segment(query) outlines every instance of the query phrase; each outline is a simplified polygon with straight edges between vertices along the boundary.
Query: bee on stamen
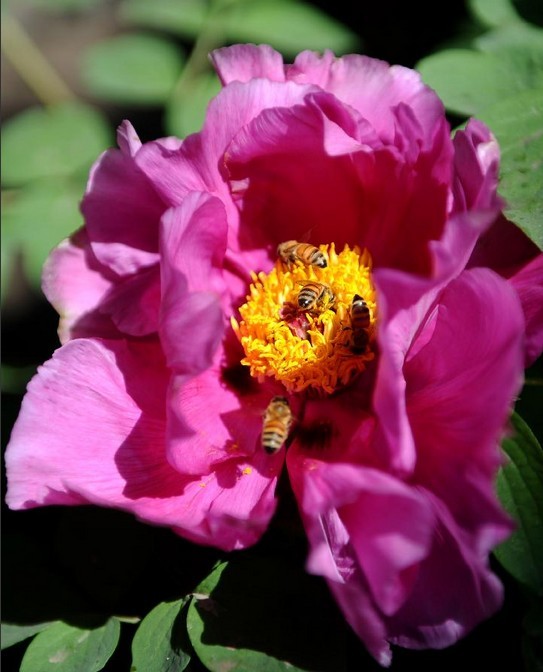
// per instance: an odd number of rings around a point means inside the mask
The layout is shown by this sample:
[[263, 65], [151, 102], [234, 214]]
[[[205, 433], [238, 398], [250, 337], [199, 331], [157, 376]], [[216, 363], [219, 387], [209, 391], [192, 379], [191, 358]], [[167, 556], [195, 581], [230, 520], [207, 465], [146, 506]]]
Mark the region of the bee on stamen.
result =
[[293, 415], [287, 399], [281, 396], [274, 396], [271, 400], [265, 412], [263, 420], [262, 437], [262, 448], [269, 454], [274, 454], [279, 451], [287, 439], [293, 420]]
[[354, 294], [349, 311], [352, 333], [352, 337], [350, 349], [355, 354], [360, 354], [365, 351], [369, 342], [369, 329], [371, 321], [371, 312], [369, 307], [364, 298], [357, 294]]
[[307, 266], [313, 266], [321, 268], [327, 268], [327, 260], [324, 254], [316, 247], [307, 243], [301, 243], [295, 240], [291, 240], [279, 244], [276, 252], [283, 263], [290, 267], [298, 261]]
[[330, 286], [324, 283], [310, 281], [305, 283], [301, 283], [303, 286], [298, 295], [297, 302], [299, 309], [303, 311], [312, 311], [316, 309], [323, 309], [330, 308], [335, 301], [335, 296]]

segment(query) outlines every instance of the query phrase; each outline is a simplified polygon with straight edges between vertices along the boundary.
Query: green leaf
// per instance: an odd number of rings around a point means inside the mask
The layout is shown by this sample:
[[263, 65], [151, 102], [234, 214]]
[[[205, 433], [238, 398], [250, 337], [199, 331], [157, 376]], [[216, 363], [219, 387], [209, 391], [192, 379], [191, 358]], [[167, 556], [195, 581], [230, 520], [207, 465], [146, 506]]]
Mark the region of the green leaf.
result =
[[187, 600], [178, 600], [159, 604], [142, 620], [135, 634], [132, 644], [132, 663], [131, 672], [181, 672], [188, 664], [191, 658], [187, 651], [190, 646], [187, 636], [184, 616], [182, 609]]
[[196, 78], [190, 80], [170, 101], [166, 109], [166, 127], [168, 133], [183, 138], [192, 133], [201, 130], [208, 103], [221, 89], [220, 81], [215, 73], [209, 72], [200, 75]]
[[340, 672], [345, 669], [344, 648], [345, 625], [332, 601], [323, 581], [289, 565], [283, 560], [246, 556], [217, 566], [196, 590], [187, 615], [187, 626], [190, 639], [199, 658], [211, 672], [227, 670], [234, 672], [295, 672], [299, 670], [325, 672]]
[[10, 366], [2, 363], [1, 368], [1, 391], [13, 394], [24, 394], [26, 387], [31, 379], [36, 373], [36, 366], [18, 367]]
[[9, 623], [2, 623], [0, 627], [1, 633], [1, 650], [5, 649], [27, 639], [44, 630], [50, 627], [53, 624], [50, 622], [28, 625], [24, 625]]
[[117, 645], [120, 633], [120, 625], [118, 620], [113, 618], [100, 625], [81, 627], [62, 622], [55, 623], [46, 630], [38, 634], [29, 645], [21, 663], [20, 672], [96, 672], [102, 670], [113, 653]]
[[526, 585], [539, 595], [543, 595], [543, 452], [533, 433], [518, 415], [513, 414], [512, 423], [515, 433], [511, 438], [504, 440], [503, 448], [510, 461], [500, 469], [497, 481], [498, 496], [504, 507], [517, 522], [518, 527], [511, 537], [494, 550], [494, 554], [507, 571], [520, 582]]
[[521, 20], [518, 15], [513, 6], [510, 0], [469, 0], [469, 9], [473, 16], [479, 20], [483, 24], [489, 27], [494, 27]]
[[104, 117], [91, 107], [80, 104], [67, 103], [45, 109], [41, 108], [32, 108], [6, 122], [3, 129], [1, 153], [2, 169], [2, 183], [7, 186], [19, 186], [41, 178], [67, 176], [80, 172], [87, 171], [98, 156], [112, 141], [109, 126]]
[[[2, 242], [9, 251], [8, 265], [12, 262], [14, 253], [22, 253], [24, 273], [36, 287], [40, 287], [42, 267], [45, 260], [53, 247], [84, 223], [79, 210], [79, 203], [82, 197], [84, 188], [82, 183], [75, 180], [57, 180], [51, 179], [34, 183], [16, 192], [11, 192], [9, 198], [4, 201], [2, 216]], [[9, 292], [9, 283], [5, 290]], [[10, 283], [8, 275], [6, 282]]]
[[543, 245], [543, 88], [526, 91], [497, 103], [479, 115], [496, 136], [501, 147], [501, 171], [500, 192], [507, 202], [505, 213], [510, 220], [514, 222], [542, 249]]
[[145, 105], [160, 105], [168, 98], [180, 75], [183, 64], [183, 59], [179, 49], [171, 43], [161, 38], [145, 34], [125, 34], [94, 44], [87, 52], [83, 61], [82, 70], [83, 80], [91, 93], [100, 98], [118, 103], [129, 103]]
[[96, 9], [101, 4], [103, 0], [26, 0], [26, 4], [44, 11], [57, 14], [70, 12], [75, 13], [80, 13], [89, 12]]
[[141, 26], [169, 32], [188, 38], [196, 38], [202, 30], [208, 11], [207, 0], [152, 0], [125, 0], [120, 7], [119, 13], [121, 21], [128, 24]]
[[514, 46], [520, 46], [541, 51], [543, 43], [543, 30], [532, 25], [522, 21], [504, 25], [476, 37], [473, 42], [473, 46], [484, 51], [496, 51], [505, 47]]
[[481, 111], [489, 106], [526, 89], [535, 87], [543, 83], [543, 70], [537, 67], [538, 60], [532, 67], [533, 51], [525, 55], [516, 50], [509, 50], [497, 52], [479, 52], [463, 49], [445, 50], [421, 60], [416, 66], [426, 84], [435, 89], [449, 111], [462, 115], [479, 115]]
[[343, 54], [356, 49], [360, 46], [358, 36], [345, 26], [314, 6], [300, 1], [290, 0], [248, 0], [233, 5], [224, 28], [227, 40], [231, 42], [260, 42], [267, 43], [287, 55], [294, 55], [304, 49], [322, 50], [330, 49], [337, 54]]

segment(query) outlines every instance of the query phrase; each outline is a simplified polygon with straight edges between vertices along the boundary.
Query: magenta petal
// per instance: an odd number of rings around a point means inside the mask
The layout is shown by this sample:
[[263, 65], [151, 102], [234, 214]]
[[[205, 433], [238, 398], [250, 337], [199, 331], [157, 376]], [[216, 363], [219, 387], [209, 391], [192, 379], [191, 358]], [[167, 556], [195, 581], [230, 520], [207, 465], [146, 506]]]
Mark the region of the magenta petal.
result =
[[419, 74], [412, 70], [401, 66], [390, 66], [384, 62], [364, 56], [350, 55], [336, 59], [330, 51], [325, 51], [322, 56], [310, 51], [304, 51], [296, 57], [294, 64], [287, 67], [287, 79], [301, 83], [316, 84], [359, 111], [364, 118], [368, 120], [377, 131], [384, 142], [392, 142], [394, 135], [395, 120], [393, 110], [398, 104], [405, 104], [411, 107], [422, 128], [431, 137], [434, 131], [434, 125], [443, 118], [443, 106], [435, 92], [423, 84]]
[[501, 531], [498, 533], [499, 523], [496, 515], [496, 531], [492, 538], [492, 544], [486, 543], [484, 548], [473, 546], [463, 530], [451, 516], [446, 507], [429, 493], [426, 493], [431, 508], [435, 510], [439, 522], [436, 527], [432, 551], [422, 564], [410, 599], [387, 623], [390, 642], [409, 648], [443, 648], [454, 643], [482, 621], [495, 613], [502, 604], [503, 591], [500, 581], [489, 569], [487, 559], [488, 548], [497, 544], [510, 532], [510, 526], [500, 512]]
[[128, 120], [124, 120], [117, 129], [117, 142], [122, 152], [127, 155], [134, 156], [141, 147], [142, 144], [132, 124]]
[[282, 55], [269, 46], [263, 45], [244, 44], [246, 45], [236, 45], [215, 50], [211, 53], [210, 58], [224, 86], [233, 81], [247, 82], [251, 79], [258, 77], [274, 81], [285, 81]]
[[417, 446], [417, 481], [428, 484], [462, 519], [477, 519], [478, 513], [470, 508], [464, 489], [468, 474], [486, 473], [487, 487], [491, 488], [491, 479], [498, 465], [499, 455], [496, 446], [501, 437], [513, 401], [522, 381], [522, 343], [524, 322], [518, 298], [508, 283], [487, 269], [473, 269], [462, 274], [442, 292], [435, 321], [426, 326], [432, 330], [431, 338], [427, 340], [423, 329], [419, 337], [427, 342], [406, 364], [404, 369], [407, 383], [407, 410]]
[[162, 298], [161, 311], [161, 338], [168, 365], [182, 373], [196, 373], [205, 369], [212, 363], [213, 355], [221, 340], [225, 325], [222, 305], [225, 289], [222, 277], [222, 266], [225, 253], [227, 229], [224, 207], [218, 199], [208, 195], [192, 193], [185, 200], [182, 206], [170, 210], [165, 214], [162, 224], [161, 249], [162, 256], [161, 273]]
[[525, 353], [525, 367], [530, 366], [541, 354], [543, 350], [543, 253], [539, 255], [510, 278], [510, 283], [518, 294], [524, 314], [526, 326]]
[[116, 337], [118, 332], [108, 316], [101, 313], [99, 309], [101, 303], [114, 285], [117, 278], [97, 261], [90, 247], [86, 231], [81, 229], [62, 242], [50, 254], [44, 266], [42, 281], [42, 287], [44, 294], [60, 315], [58, 334], [62, 344], [73, 338], [100, 335], [104, 337]]
[[100, 262], [120, 275], [131, 274], [158, 261], [158, 225], [164, 209], [164, 205], [147, 179], [136, 166], [132, 157], [119, 150], [113, 149], [105, 152], [93, 166], [81, 208], [86, 222], [86, 227], [93, 251]]

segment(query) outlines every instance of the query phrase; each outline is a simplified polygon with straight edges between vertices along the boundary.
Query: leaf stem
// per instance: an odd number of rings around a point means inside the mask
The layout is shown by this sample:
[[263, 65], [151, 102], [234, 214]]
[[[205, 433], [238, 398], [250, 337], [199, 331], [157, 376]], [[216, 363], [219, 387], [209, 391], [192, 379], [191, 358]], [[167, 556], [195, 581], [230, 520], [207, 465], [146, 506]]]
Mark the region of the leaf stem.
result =
[[76, 99], [75, 95], [44, 56], [17, 19], [6, 12], [2, 18], [1, 35], [1, 49], [16, 71], [38, 99], [45, 105], [53, 105], [63, 101]]

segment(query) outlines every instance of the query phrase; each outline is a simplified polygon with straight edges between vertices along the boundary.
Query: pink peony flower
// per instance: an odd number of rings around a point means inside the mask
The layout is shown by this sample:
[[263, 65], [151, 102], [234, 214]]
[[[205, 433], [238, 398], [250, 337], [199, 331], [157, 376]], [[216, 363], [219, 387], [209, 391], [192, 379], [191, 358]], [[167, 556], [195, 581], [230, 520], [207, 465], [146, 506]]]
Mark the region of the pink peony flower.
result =
[[[246, 547], [259, 539], [274, 513], [276, 482], [285, 462], [311, 545], [308, 570], [325, 577], [348, 621], [381, 665], [391, 664], [390, 643], [412, 648], [447, 647], [499, 608], [503, 590], [488, 566], [488, 552], [511, 532], [511, 524], [496, 500], [492, 485], [500, 460], [499, 445], [525, 365], [543, 349], [543, 262], [535, 246], [499, 213], [501, 204], [497, 196], [498, 146], [485, 125], [473, 120], [451, 140], [442, 104], [411, 70], [364, 57], [302, 52], [290, 66], [270, 47], [248, 45], [219, 49], [211, 57], [225, 87], [209, 106], [202, 131], [183, 140], [168, 138], [142, 145], [128, 121], [118, 129], [119, 147], [105, 152], [93, 167], [82, 205], [86, 226], [52, 252], [44, 271], [44, 292], [61, 316], [59, 332], [63, 345], [31, 381], [7, 451], [8, 505], [17, 510], [48, 504], [95, 504], [123, 509], [150, 523], [166, 525], [187, 539], [228, 550]], [[274, 395], [286, 397], [293, 417], [288, 446], [268, 454], [261, 445], [264, 413]], [[319, 246], [327, 267], [277, 259], [277, 244], [293, 240]], [[312, 308], [302, 310], [296, 300], [308, 283], [318, 283]], [[363, 298], [366, 313], [352, 314], [355, 294]], [[282, 423], [272, 426], [281, 437]]]

